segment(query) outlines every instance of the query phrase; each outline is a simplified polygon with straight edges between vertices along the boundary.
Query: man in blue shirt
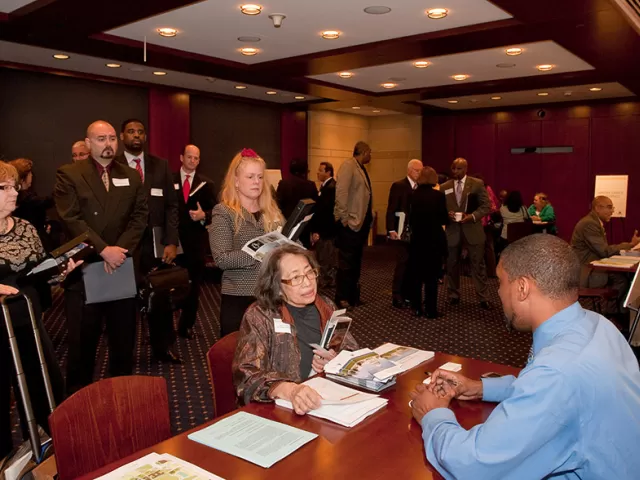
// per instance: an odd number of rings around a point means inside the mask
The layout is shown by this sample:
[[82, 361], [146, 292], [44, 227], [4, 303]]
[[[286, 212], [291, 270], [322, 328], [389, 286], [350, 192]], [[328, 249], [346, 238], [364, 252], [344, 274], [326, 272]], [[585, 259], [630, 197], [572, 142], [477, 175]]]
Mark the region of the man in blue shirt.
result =
[[[456, 373], [440, 370], [433, 372], [429, 386], [420, 384], [411, 395], [413, 416], [421, 424], [427, 459], [446, 479], [538, 479], [550, 477], [562, 479], [640, 479], [640, 373], [637, 360], [623, 337], [607, 319], [591, 311], [584, 310], [577, 301], [580, 276], [580, 263], [568, 244], [555, 236], [539, 234], [526, 237], [510, 245], [503, 253], [497, 271], [500, 282], [499, 292], [508, 327], [533, 332], [533, 346], [528, 363], [517, 378], [510, 376], [474, 381]], [[462, 428], [448, 406], [453, 398], [460, 400], [480, 400], [500, 402], [485, 423], [468, 430]]]

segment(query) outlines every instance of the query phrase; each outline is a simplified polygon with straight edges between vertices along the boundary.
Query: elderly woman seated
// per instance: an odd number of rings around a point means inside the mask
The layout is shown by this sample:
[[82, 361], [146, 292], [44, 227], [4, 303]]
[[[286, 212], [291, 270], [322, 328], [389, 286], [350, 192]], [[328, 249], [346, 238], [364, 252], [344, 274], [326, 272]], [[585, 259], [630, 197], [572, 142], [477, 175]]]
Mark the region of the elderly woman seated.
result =
[[[296, 245], [286, 245], [273, 250], [264, 260], [259, 273], [256, 291], [256, 301], [246, 311], [242, 320], [232, 368], [234, 384], [238, 395], [245, 404], [251, 402], [269, 402], [281, 397], [291, 402], [296, 413], [303, 414], [320, 407], [321, 396], [310, 387], [299, 384], [313, 374], [322, 372], [325, 364], [338, 353], [313, 349], [310, 344], [319, 344], [326, 324], [335, 309], [331, 301], [317, 294], [318, 265], [312, 253]], [[356, 350], [358, 346], [351, 335], [347, 334], [343, 346], [346, 350]]]

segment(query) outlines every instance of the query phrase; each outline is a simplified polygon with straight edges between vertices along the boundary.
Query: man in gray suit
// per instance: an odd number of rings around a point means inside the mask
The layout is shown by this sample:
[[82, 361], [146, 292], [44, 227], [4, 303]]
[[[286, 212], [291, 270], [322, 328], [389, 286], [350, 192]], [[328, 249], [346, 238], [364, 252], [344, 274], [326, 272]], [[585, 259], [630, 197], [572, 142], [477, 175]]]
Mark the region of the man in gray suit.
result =
[[365, 166], [371, 159], [371, 149], [365, 142], [359, 141], [354, 148], [353, 158], [345, 161], [340, 168], [336, 184], [336, 194], [334, 210], [334, 216], [339, 225], [335, 244], [339, 252], [339, 260], [336, 281], [336, 289], [335, 302], [338, 308], [346, 308], [347, 304], [354, 306], [360, 302], [359, 296], [360, 292], [359, 283], [363, 250], [368, 237], [372, 222], [372, 192], [370, 179]]
[[[572, 235], [571, 244], [579, 259], [582, 266], [580, 282], [580, 287], [597, 288], [609, 287], [618, 290], [618, 299], [621, 300], [627, 292], [628, 282], [625, 274], [610, 272], [601, 272], [592, 270], [589, 266], [592, 261], [601, 259], [619, 254], [620, 250], [628, 250], [637, 245], [640, 241], [637, 230], [635, 231], [631, 241], [614, 245], [608, 245], [603, 224], [609, 222], [614, 211], [612, 200], [604, 196], [598, 196], [593, 199], [591, 212], [577, 223]], [[608, 308], [614, 311], [606, 313], [619, 313], [619, 304]]]
[[448, 256], [447, 263], [449, 302], [453, 305], [460, 304], [460, 257], [464, 238], [470, 256], [474, 286], [482, 308], [488, 310], [492, 308], [486, 296], [487, 281], [486, 268], [484, 260], [484, 251], [485, 235], [481, 219], [491, 212], [490, 201], [483, 182], [479, 179], [467, 176], [468, 164], [464, 158], [457, 158], [453, 163], [451, 169], [453, 178], [441, 185], [439, 190], [445, 193], [448, 211], [452, 222], [447, 226], [446, 233], [448, 244]]

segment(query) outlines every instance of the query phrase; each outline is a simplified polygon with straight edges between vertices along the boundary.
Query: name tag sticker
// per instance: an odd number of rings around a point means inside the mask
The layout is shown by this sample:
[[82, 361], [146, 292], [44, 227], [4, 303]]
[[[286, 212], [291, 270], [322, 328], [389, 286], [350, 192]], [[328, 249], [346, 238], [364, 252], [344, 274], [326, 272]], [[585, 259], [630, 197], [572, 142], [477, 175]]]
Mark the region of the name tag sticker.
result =
[[151, 196], [159, 197], [163, 197], [163, 190], [159, 188], [151, 188]]
[[130, 186], [130, 183], [128, 178], [121, 178], [123, 179], [117, 178], [112, 178], [113, 185], [117, 187]]
[[179, 184], [177, 183], [174, 184], [174, 189], [177, 190], [181, 189], [180, 188]]
[[450, 189], [445, 190], [445, 195], [451, 194], [455, 191], [452, 188]]
[[284, 323], [281, 319], [277, 318], [274, 318], [274, 328], [276, 333], [286, 333], [291, 334], [291, 326], [288, 324]]

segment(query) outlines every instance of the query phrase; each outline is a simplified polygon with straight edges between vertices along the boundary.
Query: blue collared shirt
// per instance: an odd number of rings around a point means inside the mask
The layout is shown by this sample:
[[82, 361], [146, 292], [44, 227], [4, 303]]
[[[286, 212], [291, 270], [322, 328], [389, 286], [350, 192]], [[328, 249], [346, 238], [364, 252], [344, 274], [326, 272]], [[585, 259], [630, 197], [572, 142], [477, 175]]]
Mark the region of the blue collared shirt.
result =
[[630, 480], [640, 478], [640, 372], [636, 358], [624, 338], [607, 319], [591, 311], [585, 310], [577, 302], [550, 318], [537, 328], [533, 335], [533, 359], [516, 378], [512, 376], [483, 380], [483, 401], [501, 402], [484, 423], [467, 430], [460, 426], [451, 410], [442, 408], [432, 410], [422, 418], [423, 437], [427, 459], [446, 479], [497, 479], [538, 480], [550, 475], [555, 479], [603, 479]]

